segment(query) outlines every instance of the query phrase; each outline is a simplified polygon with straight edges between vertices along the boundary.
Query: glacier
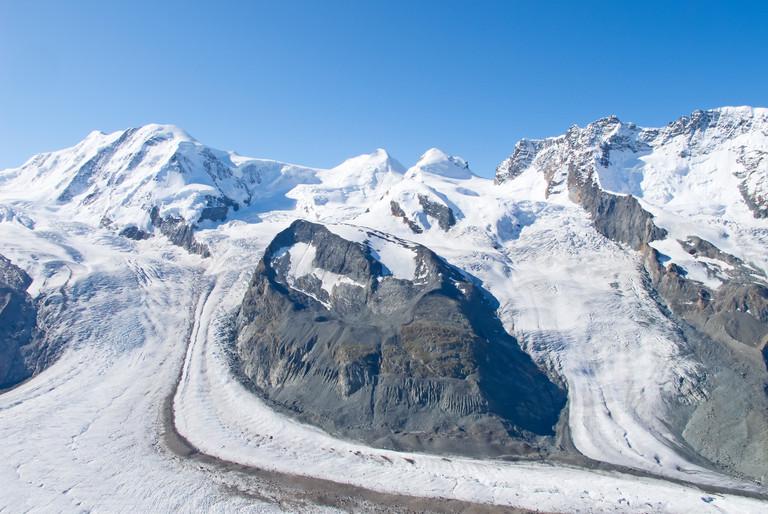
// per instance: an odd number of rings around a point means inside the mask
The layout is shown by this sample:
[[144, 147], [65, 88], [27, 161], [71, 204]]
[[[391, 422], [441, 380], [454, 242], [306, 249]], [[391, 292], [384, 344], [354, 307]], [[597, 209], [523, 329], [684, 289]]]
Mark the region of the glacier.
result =
[[[568, 194], [568, 167], [595, 170], [581, 179], [613, 195], [632, 196], [668, 236], [648, 243], [687, 272], [688, 279], [717, 290], [729, 263], [687, 252], [680, 241], [695, 235], [753, 267], [756, 283], [764, 283], [768, 267], [768, 218], [765, 214], [768, 169], [768, 109], [724, 108], [694, 113], [660, 129], [643, 129], [610, 117], [551, 139], [520, 142], [492, 180], [474, 174], [465, 160], [432, 148], [408, 169], [380, 149], [327, 170], [243, 156], [206, 147], [176, 126], [151, 125], [110, 134], [94, 132], [72, 148], [35, 156], [18, 168], [0, 171], [0, 252], [32, 277], [28, 292], [36, 298], [61, 298], [63, 306], [44, 328], [63, 342], [48, 367], [0, 395], [2, 511], [134, 510], [331, 512], [344, 509], [344, 502], [325, 501], [305, 491], [325, 487], [356, 498], [358, 510], [377, 502], [395, 508], [415, 496], [436, 501], [420, 507], [452, 510], [448, 499], [486, 507], [592, 512], [764, 512], [768, 493], [761, 477], [716, 466], [693, 451], [667, 420], [671, 400], [694, 406], [711, 396], [703, 364], [649, 289], [639, 251], [596, 230], [593, 216]], [[574, 446], [591, 464], [473, 459], [380, 449], [337, 438], [275, 411], [248, 390], [230, 372], [225, 339], [254, 269], [272, 238], [298, 217], [319, 222], [342, 236], [370, 244], [395, 276], [415, 277], [406, 242], [420, 243], [474, 276], [499, 300], [498, 317], [542, 368], [568, 385], [567, 425]], [[209, 253], [189, 252], [153, 222], [153, 208], [160, 218], [181, 222]], [[126, 238], [124, 228], [135, 227], [148, 237]], [[760, 349], [745, 346], [744, 352], [761, 363]], [[289, 476], [328, 482], [297, 482]], [[366, 498], [363, 489], [384, 495]], [[313, 273], [304, 263], [297, 274]]]

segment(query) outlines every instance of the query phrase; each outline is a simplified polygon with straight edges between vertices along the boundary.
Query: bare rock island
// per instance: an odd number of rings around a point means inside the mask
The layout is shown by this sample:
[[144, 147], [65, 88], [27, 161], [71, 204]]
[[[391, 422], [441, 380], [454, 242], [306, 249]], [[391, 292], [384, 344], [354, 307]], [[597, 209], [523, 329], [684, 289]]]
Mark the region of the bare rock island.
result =
[[566, 400], [565, 392], [534, 364], [496, 317], [497, 303], [477, 282], [425, 247], [374, 231], [344, 225], [328, 226], [298, 220], [272, 240], [258, 266], [244, 298], [237, 320], [236, 365], [244, 380], [277, 407], [302, 420], [337, 434], [382, 447], [481, 456], [535, 456], [549, 453], [559, 446], [558, 422]]

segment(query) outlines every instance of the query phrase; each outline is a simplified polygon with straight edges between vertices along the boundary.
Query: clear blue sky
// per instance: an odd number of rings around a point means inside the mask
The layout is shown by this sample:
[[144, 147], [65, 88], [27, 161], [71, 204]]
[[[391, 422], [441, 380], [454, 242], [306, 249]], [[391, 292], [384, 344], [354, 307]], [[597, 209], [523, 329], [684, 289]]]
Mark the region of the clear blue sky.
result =
[[178, 124], [206, 144], [242, 154], [328, 167], [350, 156], [383, 147], [408, 166], [431, 145], [466, 158], [477, 173], [488, 175], [521, 137], [541, 137], [562, 133], [571, 123], [584, 124], [609, 113], [644, 125], [660, 125], [698, 108], [746, 104], [768, 106], [768, 2], [581, 2], [453, 2], [227, 1], [212, 2], [140, 1], [0, 1], [0, 168], [18, 165], [34, 153], [73, 145], [93, 129], [110, 131], [151, 122]]

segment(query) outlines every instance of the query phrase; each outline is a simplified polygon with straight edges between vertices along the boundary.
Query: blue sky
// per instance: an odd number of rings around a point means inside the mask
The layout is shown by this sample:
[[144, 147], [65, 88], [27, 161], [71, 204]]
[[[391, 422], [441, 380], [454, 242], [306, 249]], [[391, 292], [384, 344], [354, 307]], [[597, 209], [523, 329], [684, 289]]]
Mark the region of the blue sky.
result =
[[488, 176], [521, 137], [544, 137], [609, 114], [645, 125], [660, 125], [695, 109], [729, 105], [768, 105], [768, 2], [450, 2], [231, 1], [207, 2], [0, 1], [0, 168], [18, 165], [34, 153], [73, 145], [93, 129], [110, 131], [151, 122], [178, 124], [206, 144], [247, 155], [329, 167], [348, 157], [382, 146], [407, 166], [431, 145], [466, 158], [477, 173]]

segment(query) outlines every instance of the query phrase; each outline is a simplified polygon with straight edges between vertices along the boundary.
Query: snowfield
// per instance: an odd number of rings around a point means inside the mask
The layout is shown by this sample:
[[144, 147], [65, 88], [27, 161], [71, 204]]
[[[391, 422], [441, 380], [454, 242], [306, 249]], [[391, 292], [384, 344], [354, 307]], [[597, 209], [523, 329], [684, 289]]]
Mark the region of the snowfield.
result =
[[[385, 493], [554, 512], [766, 512], [768, 488], [719, 473], [694, 462], [663, 421], [664, 398], [672, 395], [695, 401], [707, 392], [677, 330], [662, 314], [642, 283], [640, 255], [597, 234], [584, 210], [560, 194], [544, 195], [545, 180], [532, 169], [501, 185], [472, 174], [465, 161], [431, 149], [408, 171], [381, 150], [350, 160], [331, 170], [318, 170], [225, 154], [236, 179], [185, 176], [180, 189], [148, 172], [153, 165], [167, 163], [180, 145], [182, 155], [210, 155], [184, 132], [151, 125], [152, 145], [135, 141], [109, 155], [124, 188], [144, 198], [165, 199], [168, 212], [199, 215], [200, 184], [254, 200], [223, 223], [205, 222], [195, 236], [212, 250], [210, 259], [191, 255], [159, 235], [139, 242], [127, 239], [100, 221], [107, 212], [126, 225], [140, 201], [116, 201], [105, 189], [109, 177], [81, 184], [82, 195], [100, 191], [86, 210], [58, 200], [75, 169], [121, 136], [95, 133], [73, 149], [31, 159], [22, 169], [0, 172], [0, 252], [32, 276], [32, 296], [51, 297], [65, 305], [51, 331], [69, 340], [58, 360], [44, 372], [0, 395], [0, 512], [124, 511], [155, 512], [210, 512], [335, 511], [312, 498], [300, 500], [277, 478], [266, 480], [245, 473], [248, 467], [287, 476], [307, 476]], [[564, 381], [568, 389], [568, 427], [574, 444], [586, 457], [606, 464], [581, 467], [568, 463], [483, 460], [382, 450], [340, 439], [278, 413], [242, 385], [228, 368], [230, 324], [261, 256], [273, 237], [297, 216], [322, 221], [337, 235], [368, 244], [393, 275], [412, 279], [416, 271], [407, 241], [423, 244], [482, 283], [499, 301], [499, 317], [540, 365]], [[764, 219], [732, 232], [733, 245], [744, 239], [742, 258], [757, 255]], [[705, 217], [711, 214], [683, 212], [691, 203], [672, 204], [646, 194], [640, 199], [658, 212], [661, 226], [674, 230], [662, 213]], [[605, 187], [637, 192], [658, 177], [614, 174], [599, 177]], [[447, 233], [420, 205], [419, 194], [456, 212], [456, 223]], [[312, 247], [296, 245], [284, 250], [305, 258], [291, 259], [295, 278], [314, 273], [311, 263]], [[168, 443], [168, 433], [177, 434], [216, 464], [188, 456]], [[424, 230], [418, 234], [391, 211], [393, 200]], [[700, 218], [696, 226], [737, 225], [738, 218]], [[22, 178], [36, 167], [41, 170], [32, 187], [22, 188]], [[339, 277], [318, 277], [332, 289]]]
[[37, 286], [44, 290], [61, 286], [68, 294], [69, 307], [59, 329], [76, 333], [74, 343], [56, 364], [26, 383], [0, 395], [0, 436], [3, 441], [0, 466], [0, 512], [169, 511], [276, 511], [275, 507], [228, 494], [203, 471], [181, 463], [160, 447], [162, 401], [171, 391], [182, 363], [195, 303], [206, 283], [199, 261], [167, 245], [142, 244], [140, 250], [104, 230], [67, 224], [39, 213], [36, 232], [4, 223], [0, 229], [2, 252], [32, 272]]

